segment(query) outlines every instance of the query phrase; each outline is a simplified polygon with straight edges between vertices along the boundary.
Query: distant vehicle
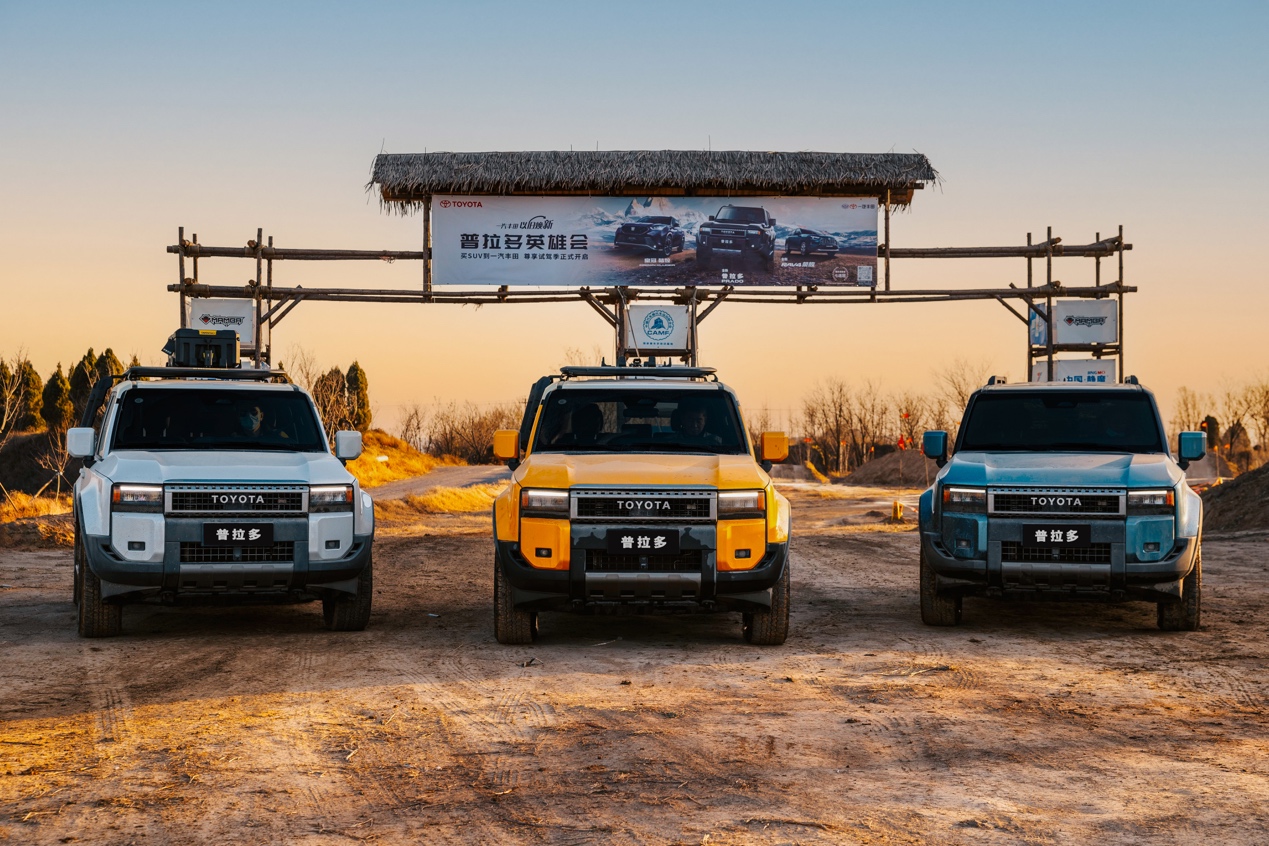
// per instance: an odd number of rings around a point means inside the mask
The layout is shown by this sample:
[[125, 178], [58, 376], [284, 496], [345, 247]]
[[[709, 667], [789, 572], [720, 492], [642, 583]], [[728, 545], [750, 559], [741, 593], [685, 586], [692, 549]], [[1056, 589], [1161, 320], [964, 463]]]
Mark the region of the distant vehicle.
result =
[[762, 261], [767, 270], [774, 270], [776, 219], [769, 216], [763, 207], [734, 206], [729, 204], [722, 206], [716, 215], [711, 215], [708, 222], [700, 226], [697, 234], [696, 261], [703, 268], [711, 267], [716, 254], [741, 258], [756, 257]]
[[728, 611], [742, 614], [742, 638], [753, 644], [778, 645], [785, 641], [789, 624], [790, 578], [788, 566], [789, 502], [775, 487], [767, 470], [787, 457], [787, 437], [772, 431], [751, 442], [734, 393], [715, 380], [711, 368], [667, 367], [565, 367], [560, 375], [543, 377], [531, 390], [520, 430], [498, 431], [494, 441], [494, 454], [513, 468], [511, 483], [494, 503], [494, 632], [499, 643], [528, 643], [536, 638], [539, 612], [562, 609], [589, 614]]
[[839, 244], [835, 237], [823, 231], [804, 228], [799, 228], [796, 232], [788, 236], [785, 241], [785, 255], [796, 252], [804, 256], [808, 256], [820, 251], [830, 257], [835, 256], [839, 249]]
[[971, 395], [950, 457], [946, 431], [925, 432], [922, 452], [942, 467], [932, 487], [920, 496], [920, 609], [925, 624], [947, 626], [961, 622], [963, 596], [1010, 598], [1156, 602], [1159, 629], [1195, 631], [1200, 626], [1202, 501], [1186, 483], [1184, 468], [1205, 455], [1205, 434], [1187, 431], [1179, 435], [1178, 461], [1172, 458], [1154, 397], [1131, 378], [1127, 385], [1058, 383], [1007, 385], [990, 383]]
[[654, 252], [666, 257], [683, 250], [685, 242], [685, 232], [680, 227], [677, 219], [670, 216], [643, 216], [630, 223], [620, 225], [614, 234], [614, 248], [638, 248]]
[[[197, 603], [322, 600], [326, 627], [339, 631], [361, 630], [368, 624], [372, 598], [373, 504], [342, 462], [356, 458], [362, 449], [360, 432], [337, 432], [333, 455], [313, 400], [281, 371], [239, 368], [236, 332], [186, 329], [173, 336], [177, 350], [169, 367], [135, 367], [98, 383], [80, 427], [67, 431], [68, 452], [85, 463], [74, 487], [74, 591], [81, 637], [105, 637], [121, 633], [123, 605], [136, 602]], [[103, 404], [105, 409], [97, 429], [90, 426]]]

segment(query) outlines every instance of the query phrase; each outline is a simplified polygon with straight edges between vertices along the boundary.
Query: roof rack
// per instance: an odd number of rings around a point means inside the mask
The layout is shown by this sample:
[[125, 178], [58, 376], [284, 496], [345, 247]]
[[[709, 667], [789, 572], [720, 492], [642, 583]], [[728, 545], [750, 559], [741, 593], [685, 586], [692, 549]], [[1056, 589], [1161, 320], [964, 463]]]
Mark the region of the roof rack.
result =
[[122, 373], [99, 378], [94, 385], [81, 418], [80, 427], [92, 427], [97, 414], [104, 402], [106, 395], [116, 383], [124, 381], [136, 381], [143, 378], [170, 379], [198, 379], [240, 381], [277, 381], [283, 384], [292, 384], [286, 371], [272, 370], [218, 368], [196, 368], [137, 366], [129, 368]]
[[717, 382], [716, 368], [683, 366], [566, 366], [559, 368], [564, 379], [584, 377], [620, 377], [712, 379]]

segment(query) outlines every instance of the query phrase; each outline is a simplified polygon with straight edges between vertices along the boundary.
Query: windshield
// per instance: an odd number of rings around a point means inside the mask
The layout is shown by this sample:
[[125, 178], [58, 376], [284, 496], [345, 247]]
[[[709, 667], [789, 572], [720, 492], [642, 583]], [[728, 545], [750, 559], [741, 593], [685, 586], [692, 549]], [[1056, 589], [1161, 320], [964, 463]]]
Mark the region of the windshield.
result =
[[636, 219], [637, 223], [652, 224], [671, 225], [673, 222], [673, 218], [666, 216], [643, 216]]
[[601, 389], [556, 390], [543, 403], [533, 450], [541, 452], [688, 452], [745, 455], [747, 448], [732, 395], [724, 391], [680, 390], [658, 386], [647, 390]]
[[278, 450], [308, 452], [326, 452], [327, 448], [311, 404], [306, 395], [293, 391], [268, 391], [219, 388], [213, 390], [165, 389], [135, 389], [127, 392], [120, 401], [113, 442], [114, 449], [175, 449]]
[[715, 217], [716, 221], [726, 221], [744, 223], [765, 223], [765, 215], [762, 208], [723, 206]]
[[981, 393], [970, 407], [957, 449], [961, 451], [1057, 450], [1144, 453], [1165, 452], [1154, 406], [1147, 395], [1136, 392], [1073, 391], [1031, 393]]

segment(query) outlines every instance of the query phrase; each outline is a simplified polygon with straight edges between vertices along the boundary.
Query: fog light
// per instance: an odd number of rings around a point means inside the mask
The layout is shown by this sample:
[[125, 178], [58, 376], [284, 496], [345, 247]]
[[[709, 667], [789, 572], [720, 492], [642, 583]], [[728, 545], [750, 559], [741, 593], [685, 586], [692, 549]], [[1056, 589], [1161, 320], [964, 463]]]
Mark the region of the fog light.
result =
[[325, 549], [331, 550], [340, 548], [340, 540], [327, 540], [325, 543]]
[[1158, 552], [1160, 549], [1160, 544], [1157, 542], [1148, 542], [1144, 544], [1144, 551], [1149, 552]]
[[735, 553], [735, 558], [740, 559], [747, 559], [751, 557], [751, 549], [738, 549]]
[[536, 548], [535, 553], [536, 557], [541, 558], [550, 558], [552, 555], [552, 550], [549, 548]]
[[971, 540], [964, 538], [958, 538], [956, 541], [956, 545], [958, 549], [971, 549]]
[[144, 551], [146, 547], [145, 542], [137, 541], [128, 541], [128, 547], [129, 551]]

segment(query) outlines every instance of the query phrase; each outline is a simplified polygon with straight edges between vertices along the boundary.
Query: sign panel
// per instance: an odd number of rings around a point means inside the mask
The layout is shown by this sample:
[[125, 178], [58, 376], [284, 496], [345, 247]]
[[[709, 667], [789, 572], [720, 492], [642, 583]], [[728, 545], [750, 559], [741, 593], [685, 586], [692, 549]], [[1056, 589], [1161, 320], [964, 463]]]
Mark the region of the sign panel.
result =
[[432, 203], [431, 222], [434, 285], [582, 286], [876, 286], [878, 203], [875, 198], [747, 197], [494, 197], [435, 196]]
[[[1118, 339], [1118, 303], [1113, 299], [1096, 300], [1068, 299], [1054, 301], [1053, 308], [1054, 344], [1114, 344]], [[1030, 336], [1032, 345], [1047, 345], [1046, 323], [1033, 311], [1030, 317]]]
[[255, 345], [254, 328], [255, 302], [251, 299], [216, 299], [192, 298], [187, 301], [187, 325], [192, 328], [201, 329], [228, 329], [238, 332], [240, 345], [250, 347]]
[[690, 310], [689, 306], [633, 304], [627, 307], [627, 320], [625, 348], [637, 355], [647, 352], [660, 351], [686, 353], [690, 348]]
[[[1106, 383], [1113, 384], [1117, 381], [1116, 372], [1116, 362], [1112, 359], [1102, 359], [1054, 360], [1054, 382]], [[1030, 382], [1048, 382], [1048, 359], [1033, 363]]]

